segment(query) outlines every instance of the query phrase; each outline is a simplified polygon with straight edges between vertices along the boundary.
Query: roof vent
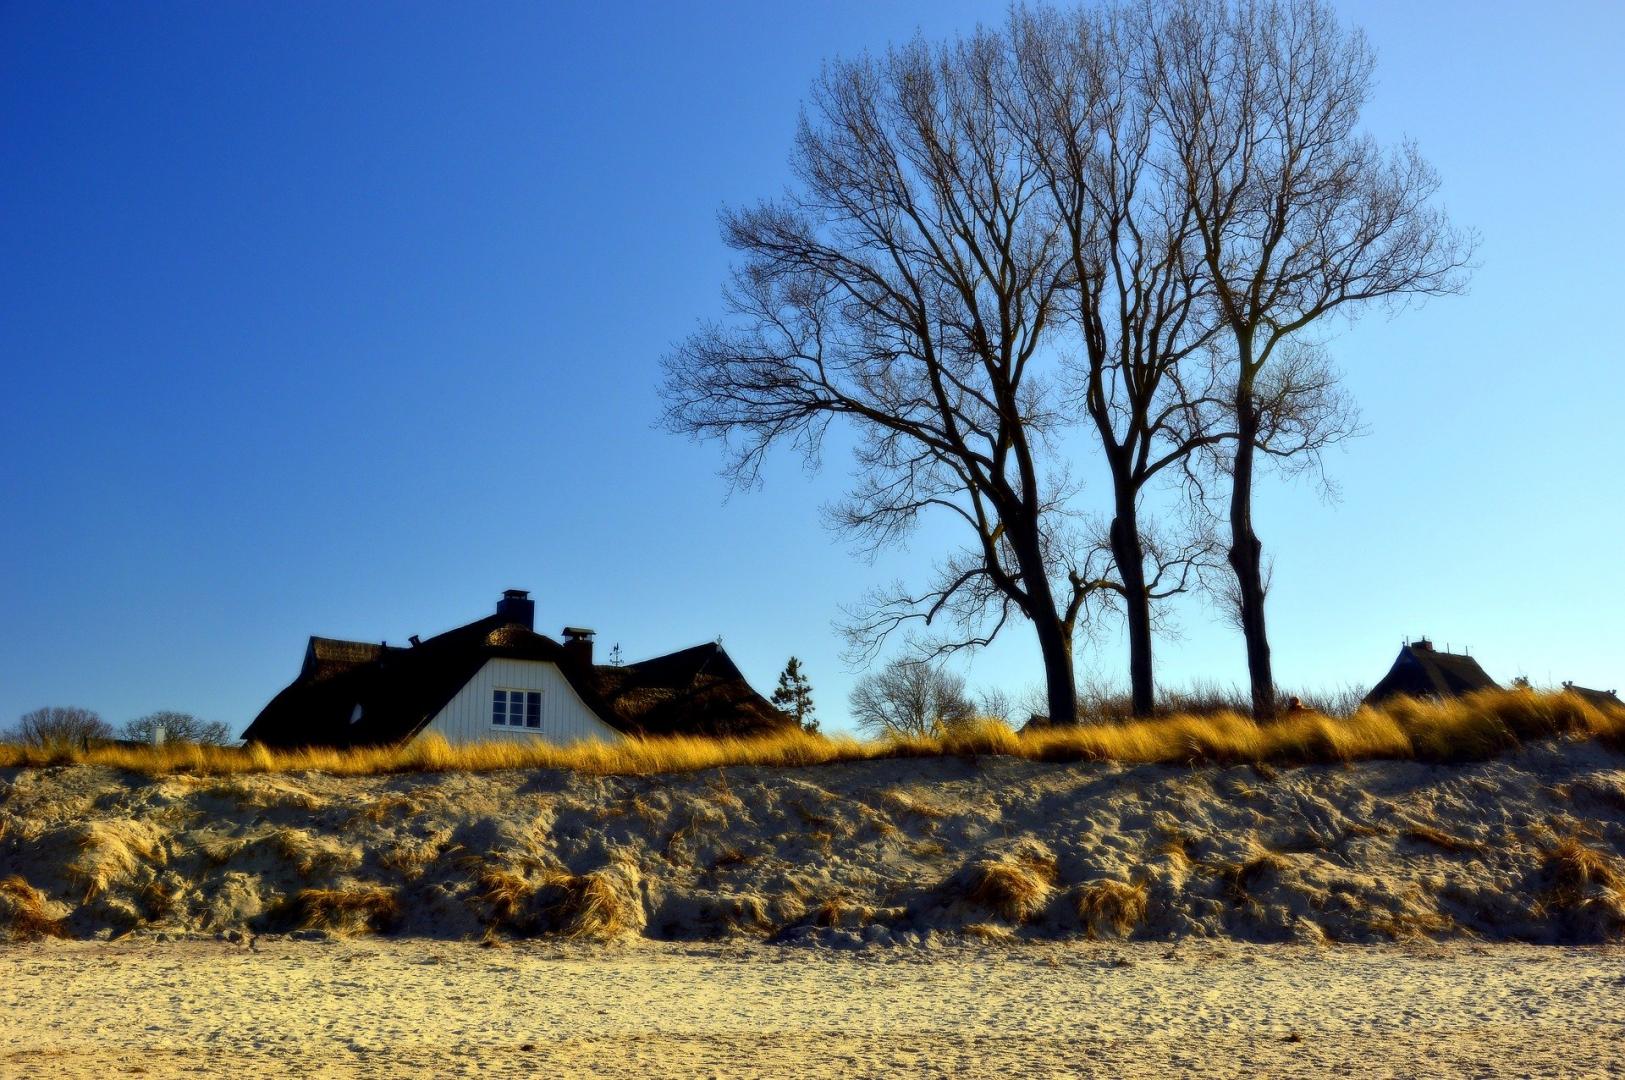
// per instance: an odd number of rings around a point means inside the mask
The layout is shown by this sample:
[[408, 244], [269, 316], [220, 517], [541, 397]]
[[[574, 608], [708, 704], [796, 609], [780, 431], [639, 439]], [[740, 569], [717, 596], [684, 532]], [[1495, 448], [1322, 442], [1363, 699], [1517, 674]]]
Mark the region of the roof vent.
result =
[[535, 603], [529, 597], [528, 590], [510, 589], [505, 591], [501, 600], [497, 604], [495, 613], [508, 623], [521, 625], [528, 630], [534, 630]]

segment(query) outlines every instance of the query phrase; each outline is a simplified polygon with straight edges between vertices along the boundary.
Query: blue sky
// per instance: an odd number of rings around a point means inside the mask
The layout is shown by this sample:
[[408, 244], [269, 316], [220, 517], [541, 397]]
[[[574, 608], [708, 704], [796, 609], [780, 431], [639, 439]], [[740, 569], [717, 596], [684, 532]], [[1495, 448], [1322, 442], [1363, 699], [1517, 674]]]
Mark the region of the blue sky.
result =
[[[882, 4], [0, 4], [0, 725], [42, 703], [88, 705], [115, 722], [170, 707], [242, 725], [295, 673], [309, 633], [398, 641], [480, 617], [506, 586], [533, 589], [542, 629], [588, 624], [631, 659], [719, 636], [764, 692], [790, 653], [803, 656], [827, 721], [840, 727], [852, 678], [831, 625], [844, 601], [933, 559], [944, 537], [933, 529], [871, 567], [822, 527], [818, 508], [841, 491], [844, 461], [813, 477], [786, 458], [759, 491], [727, 497], [715, 452], [655, 428], [659, 357], [718, 306], [728, 256], [716, 234], [717, 209], [780, 191], [798, 104], [822, 59], [999, 18], [1003, 5], [919, 0]], [[1484, 238], [1470, 295], [1340, 328], [1334, 346], [1370, 431], [1329, 460], [1343, 499], [1327, 505], [1309, 485], [1269, 483], [1260, 490], [1260, 533], [1277, 560], [1271, 612], [1278, 677], [1290, 686], [1371, 683], [1408, 634], [1471, 647], [1493, 676], [1625, 686], [1621, 408], [1625, 385], [1617, 318], [1625, 164], [1625, 5], [1558, 2], [1531, 19], [1507, 5], [1345, 3], [1380, 51], [1379, 87], [1367, 121], [1381, 137], [1413, 136], [1444, 175], [1446, 205]], [[1158, 652], [1165, 682], [1242, 680], [1240, 638], [1192, 604]], [[1022, 691], [1040, 676], [1031, 633], [1020, 627], [966, 669], [972, 683]], [[1120, 679], [1122, 643], [1111, 633], [1080, 654], [1080, 674]]]

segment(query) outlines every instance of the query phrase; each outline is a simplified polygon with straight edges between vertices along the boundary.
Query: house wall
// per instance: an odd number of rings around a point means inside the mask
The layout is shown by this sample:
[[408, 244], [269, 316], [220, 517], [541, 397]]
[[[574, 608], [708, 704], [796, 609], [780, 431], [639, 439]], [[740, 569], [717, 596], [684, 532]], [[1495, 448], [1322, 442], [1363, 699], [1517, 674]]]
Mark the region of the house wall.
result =
[[[537, 737], [563, 745], [586, 740], [613, 742], [625, 737], [597, 718], [552, 662], [500, 658], [489, 660], [427, 726], [419, 737], [435, 732], [452, 744], [504, 740], [526, 741]], [[541, 690], [542, 694], [541, 728], [518, 728], [493, 725], [491, 720], [493, 691], [497, 689]]]

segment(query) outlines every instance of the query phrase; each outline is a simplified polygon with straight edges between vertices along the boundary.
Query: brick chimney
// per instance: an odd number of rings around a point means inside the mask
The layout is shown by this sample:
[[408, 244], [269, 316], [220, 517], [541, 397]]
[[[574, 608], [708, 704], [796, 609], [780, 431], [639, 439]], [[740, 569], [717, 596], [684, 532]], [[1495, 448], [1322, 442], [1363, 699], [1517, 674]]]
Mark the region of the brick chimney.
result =
[[562, 631], [565, 653], [580, 666], [590, 668], [593, 663], [593, 638], [596, 631], [580, 627], [565, 627]]
[[527, 629], [534, 630], [535, 602], [529, 598], [528, 590], [510, 589], [504, 592], [502, 599], [497, 602], [496, 614], [504, 618], [508, 623], [521, 625]]

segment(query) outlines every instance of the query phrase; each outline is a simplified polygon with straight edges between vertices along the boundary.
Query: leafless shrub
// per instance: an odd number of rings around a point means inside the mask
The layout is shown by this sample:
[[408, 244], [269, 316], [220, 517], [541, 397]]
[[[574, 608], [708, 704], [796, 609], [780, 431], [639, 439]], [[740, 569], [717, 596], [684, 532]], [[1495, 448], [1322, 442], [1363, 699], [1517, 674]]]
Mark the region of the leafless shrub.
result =
[[47, 750], [70, 751], [112, 738], [114, 730], [91, 709], [68, 706], [47, 706], [32, 711], [20, 717], [13, 729], [5, 733], [4, 737], [28, 747]]

